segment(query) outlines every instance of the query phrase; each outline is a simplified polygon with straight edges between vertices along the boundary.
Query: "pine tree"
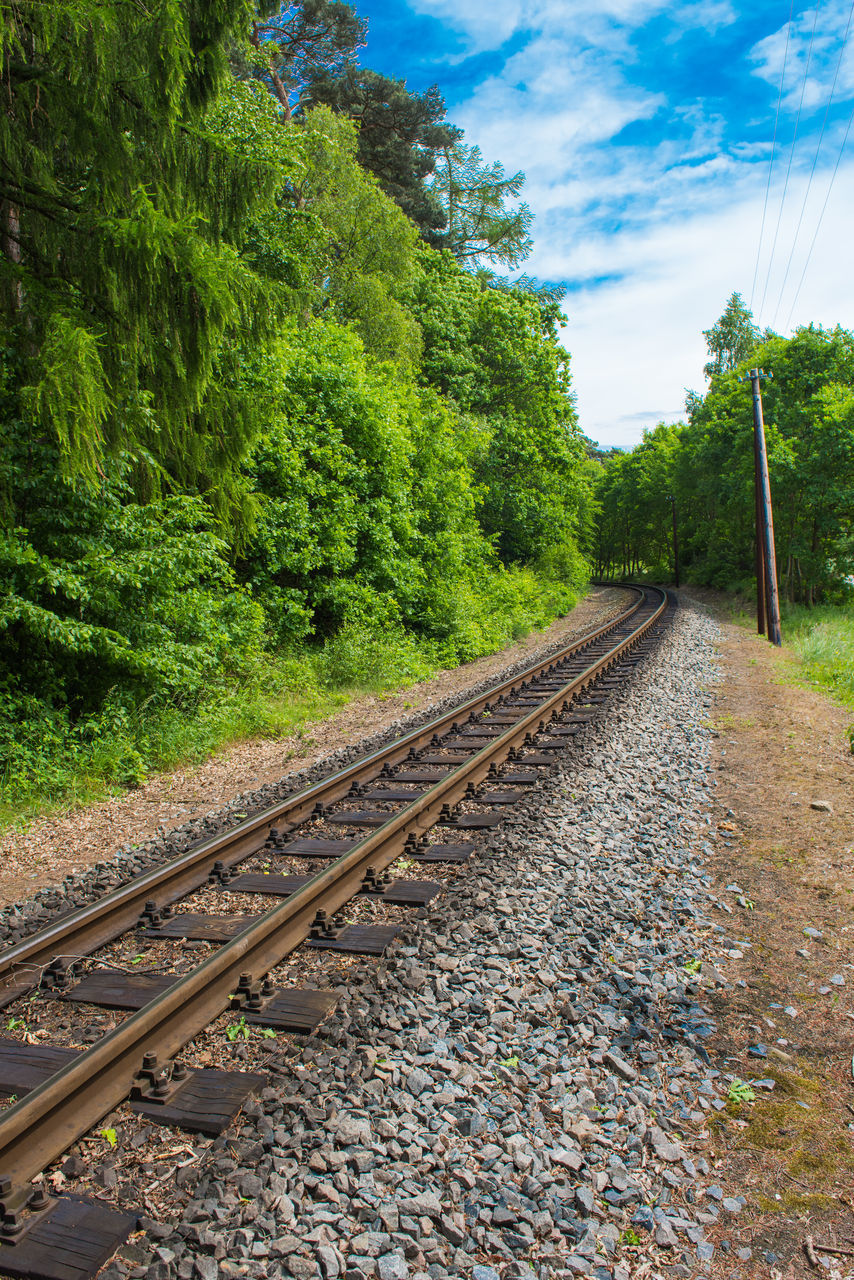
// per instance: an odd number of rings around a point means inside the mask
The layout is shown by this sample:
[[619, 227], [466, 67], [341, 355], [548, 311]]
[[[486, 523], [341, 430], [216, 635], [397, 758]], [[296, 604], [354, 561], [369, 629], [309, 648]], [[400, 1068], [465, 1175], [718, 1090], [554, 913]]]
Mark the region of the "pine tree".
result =
[[745, 304], [740, 294], [732, 293], [723, 314], [710, 330], [703, 333], [711, 359], [704, 367], [704, 374], [708, 378], [728, 372], [736, 368], [739, 363], [748, 358], [761, 339], [760, 331], [754, 322], [752, 313]]
[[[238, 334], [250, 333], [262, 314], [257, 281], [236, 253], [243, 225], [272, 183], [268, 169], [234, 154], [205, 128], [205, 113], [229, 75], [227, 52], [249, 27], [247, 0], [158, 0], [146, 6], [109, 0], [21, 0], [1, 17], [4, 110], [0, 116], [0, 296], [19, 361], [21, 414], [57, 444], [64, 477], [94, 483], [113, 451], [132, 456], [138, 472], [223, 489], [245, 446], [246, 415], [229, 397], [229, 360]], [[215, 369], [219, 390], [211, 394]]]
[[358, 161], [379, 180], [385, 193], [392, 197], [417, 226], [427, 243], [439, 245], [447, 217], [440, 202], [425, 181], [434, 170], [439, 152], [460, 140], [463, 132], [445, 121], [445, 105], [436, 85], [420, 94], [409, 92], [405, 83], [362, 68], [349, 67], [340, 75], [322, 74], [307, 88], [304, 100], [306, 106], [322, 103], [360, 123]]
[[307, 85], [322, 75], [340, 76], [354, 61], [357, 50], [366, 44], [368, 23], [358, 17], [353, 7], [338, 0], [298, 0], [294, 3], [283, 5], [277, 14], [253, 22], [250, 40], [258, 55], [252, 68], [247, 61], [235, 68], [241, 76], [253, 72], [268, 84], [288, 120], [293, 113], [292, 95], [299, 99]]
[[530, 234], [533, 217], [527, 203], [508, 206], [508, 200], [518, 199], [525, 182], [525, 174], [520, 171], [508, 177], [500, 162], [486, 164], [478, 147], [457, 143], [441, 150], [430, 188], [439, 201], [447, 220], [442, 244], [464, 265], [487, 262], [515, 267], [528, 257], [533, 246]]

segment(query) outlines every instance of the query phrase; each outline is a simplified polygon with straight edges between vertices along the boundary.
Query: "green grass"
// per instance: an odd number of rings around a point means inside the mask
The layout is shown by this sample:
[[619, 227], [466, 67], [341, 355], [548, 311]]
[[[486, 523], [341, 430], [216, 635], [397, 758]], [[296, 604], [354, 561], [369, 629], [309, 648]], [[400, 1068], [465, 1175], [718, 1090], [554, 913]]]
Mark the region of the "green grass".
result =
[[[794, 652], [800, 660], [803, 674], [807, 682], [824, 690], [845, 706], [854, 708], [854, 603], [807, 606], [782, 601], [781, 606], [781, 626], [784, 646]], [[756, 625], [755, 602], [741, 592], [731, 592], [728, 597], [727, 604], [733, 621], [738, 625], [754, 631]], [[854, 723], [848, 730], [849, 741], [854, 752]]]
[[469, 628], [464, 651], [445, 642], [420, 640], [401, 629], [378, 631], [354, 625], [346, 627], [323, 645], [287, 654], [259, 654], [254, 664], [238, 677], [225, 672], [194, 698], [150, 698], [137, 705], [116, 689], [97, 713], [72, 721], [64, 709], [52, 709], [34, 698], [14, 718], [0, 718], [0, 831], [40, 816], [81, 806], [142, 783], [150, 774], [199, 763], [231, 743], [253, 738], [279, 738], [302, 733], [306, 726], [325, 719], [357, 695], [401, 690], [441, 669], [489, 653], [568, 612], [578, 598], [564, 589], [551, 594], [532, 577], [519, 592]]
[[805, 672], [811, 681], [830, 692], [844, 704], [854, 708], [854, 606], [849, 605], [806, 607], [786, 605], [783, 610], [782, 621], [785, 643], [791, 645], [803, 663]]
[[325, 687], [318, 682], [313, 663], [307, 660], [263, 656], [252, 670], [237, 679], [223, 677], [194, 699], [150, 700], [135, 708], [110, 700], [97, 717], [72, 725], [64, 714], [43, 707], [25, 724], [17, 727], [13, 749], [7, 751], [0, 793], [0, 830], [61, 810], [77, 808], [143, 782], [149, 774], [199, 763], [228, 744], [254, 737], [282, 737], [300, 732], [306, 725], [330, 715], [359, 690]]
[[[817, 605], [810, 608], [784, 601], [781, 605], [781, 625], [784, 646], [793, 651], [800, 660], [806, 681], [830, 694], [843, 705], [854, 709], [854, 604]], [[740, 625], [752, 628], [756, 625], [754, 609], [740, 597], [733, 601], [733, 618]], [[854, 722], [848, 729], [849, 741], [854, 752]]]

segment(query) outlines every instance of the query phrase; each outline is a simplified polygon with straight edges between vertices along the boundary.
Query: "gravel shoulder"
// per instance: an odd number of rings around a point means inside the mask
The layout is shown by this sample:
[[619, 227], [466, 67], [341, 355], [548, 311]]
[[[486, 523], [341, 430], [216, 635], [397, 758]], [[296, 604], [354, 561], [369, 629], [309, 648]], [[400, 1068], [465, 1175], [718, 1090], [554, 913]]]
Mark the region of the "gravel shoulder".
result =
[[537, 655], [600, 625], [626, 607], [627, 593], [615, 588], [594, 588], [568, 616], [496, 653], [448, 671], [394, 694], [357, 697], [331, 718], [311, 726], [309, 731], [278, 739], [252, 739], [233, 745], [201, 765], [153, 776], [142, 786], [100, 803], [32, 822], [24, 831], [10, 829], [0, 839], [0, 906], [26, 900], [41, 886], [52, 886], [113, 855], [116, 849], [161, 844], [168, 833], [183, 829], [240, 801], [251, 801], [252, 795], [268, 786], [272, 791], [286, 778], [293, 778], [331, 755], [363, 739], [419, 717], [432, 706], [463, 695], [476, 685], [497, 678], [506, 669], [535, 660]]

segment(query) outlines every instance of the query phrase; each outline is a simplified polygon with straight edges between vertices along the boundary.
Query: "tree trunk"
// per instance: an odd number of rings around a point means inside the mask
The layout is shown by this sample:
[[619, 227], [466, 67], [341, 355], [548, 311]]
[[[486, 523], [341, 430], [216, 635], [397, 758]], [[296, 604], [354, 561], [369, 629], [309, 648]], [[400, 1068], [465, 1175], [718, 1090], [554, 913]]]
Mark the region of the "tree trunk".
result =
[[[0, 220], [2, 224], [2, 251], [7, 260], [17, 265], [21, 263], [22, 257], [20, 238], [20, 219], [18, 207], [7, 200], [2, 202]], [[12, 315], [16, 317], [23, 309], [23, 287], [21, 279], [11, 281], [10, 303]]]
[[[275, 69], [271, 58], [267, 53], [266, 60], [271, 80], [275, 94], [281, 105], [288, 120], [292, 119], [292, 111], [285, 86]], [[250, 38], [252, 44], [258, 51], [263, 51], [263, 43], [259, 34], [259, 25], [256, 21], [253, 26]]]

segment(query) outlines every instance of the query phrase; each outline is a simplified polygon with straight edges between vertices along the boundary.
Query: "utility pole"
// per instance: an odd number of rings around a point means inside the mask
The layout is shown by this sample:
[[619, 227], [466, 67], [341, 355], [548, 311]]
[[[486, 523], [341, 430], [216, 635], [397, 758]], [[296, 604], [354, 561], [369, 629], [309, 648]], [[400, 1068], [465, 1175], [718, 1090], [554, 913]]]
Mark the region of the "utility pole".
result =
[[766, 602], [765, 579], [765, 561], [762, 532], [762, 496], [759, 433], [754, 423], [753, 439], [754, 443], [754, 486], [755, 508], [755, 560], [757, 615], [757, 631], [759, 635], [766, 635]]
[[[758, 474], [756, 488], [757, 526], [757, 596], [764, 594], [764, 600], [768, 640], [778, 646], [782, 643], [773, 525], [773, 519], [762, 404], [760, 381], [765, 375], [761, 369], [752, 369], [749, 374], [753, 396], [755, 462]], [[763, 563], [760, 567], [758, 550], [761, 546]], [[760, 607], [758, 603], [757, 616], [760, 621]]]
[[675, 587], [678, 589], [680, 585], [679, 576], [679, 561], [678, 550], [677, 521], [675, 499], [674, 495], [669, 494], [668, 499], [671, 504], [672, 510], [672, 537]]

